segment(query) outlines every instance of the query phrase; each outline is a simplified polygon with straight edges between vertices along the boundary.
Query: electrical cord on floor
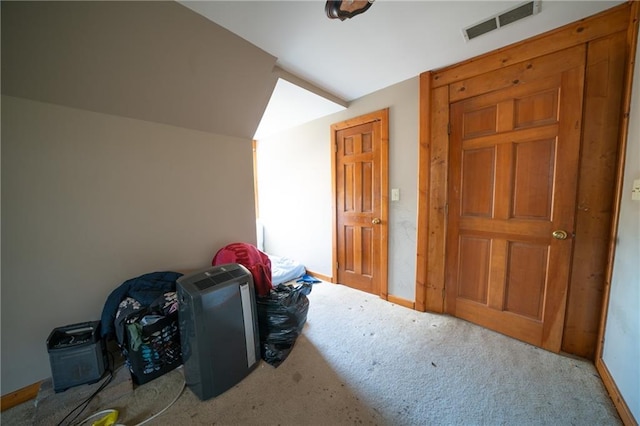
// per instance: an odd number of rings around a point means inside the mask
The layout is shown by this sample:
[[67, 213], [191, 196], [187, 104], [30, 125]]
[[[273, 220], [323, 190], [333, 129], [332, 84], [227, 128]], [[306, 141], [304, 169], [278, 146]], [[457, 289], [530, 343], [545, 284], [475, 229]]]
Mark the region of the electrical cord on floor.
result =
[[[105, 425], [122, 426], [126, 426], [126, 425], [114, 422], [117, 421], [118, 411], [114, 409], [106, 409], [99, 412], [93, 414], [81, 421], [78, 425], [82, 425], [91, 420], [100, 417], [102, 418], [96, 422], [92, 423], [94, 425], [103, 424], [101, 420], [107, 416], [114, 417], [113, 422], [105, 423]], [[179, 391], [175, 397], [170, 403], [157, 413], [146, 419], [134, 425], [135, 426], [141, 426], [163, 414], [167, 410], [177, 401], [184, 391], [186, 387], [186, 381], [183, 381], [182, 385]], [[180, 365], [177, 369], [183, 368]]]
[[167, 406], [157, 413], [143, 421], [133, 426], [140, 426], [154, 419], [162, 414], [174, 404], [182, 394], [183, 393], [186, 386], [186, 381], [183, 381], [183, 383], [180, 390], [176, 396]]
[[[87, 407], [90, 403], [95, 397], [100, 392], [111, 382], [114, 376], [114, 372], [112, 367], [108, 365], [107, 372], [108, 370], [108, 376], [100, 386], [87, 398], [70, 411], [56, 426], [61, 426], [66, 419], [73, 414], [77, 410], [81, 410], [76, 413], [74, 417], [69, 420], [68, 424], [71, 425]], [[115, 363], [113, 356], [108, 350], [107, 353], [111, 358], [111, 365], [114, 365]]]

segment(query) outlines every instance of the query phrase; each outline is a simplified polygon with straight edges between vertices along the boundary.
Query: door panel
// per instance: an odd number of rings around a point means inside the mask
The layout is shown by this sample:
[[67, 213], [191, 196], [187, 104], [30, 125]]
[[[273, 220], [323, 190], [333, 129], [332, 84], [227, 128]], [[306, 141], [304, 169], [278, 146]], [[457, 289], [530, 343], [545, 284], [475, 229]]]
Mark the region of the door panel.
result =
[[460, 276], [456, 297], [483, 304], [487, 303], [488, 286], [490, 266], [491, 240], [486, 238], [482, 238], [470, 236], [460, 236], [459, 260]]
[[[574, 48], [562, 56], [555, 55], [556, 60], [579, 65], [571, 69], [558, 65], [559, 72], [554, 75], [530, 76], [526, 83], [510, 88], [493, 91], [451, 104], [449, 215], [447, 242], [446, 311], [457, 316], [544, 348], [559, 351], [560, 347], [571, 256], [580, 140], [582, 91], [584, 75], [584, 48]], [[565, 230], [569, 238], [561, 240], [552, 237], [553, 230]]]
[[541, 139], [520, 143], [514, 143], [513, 147], [514, 155], [514, 187], [511, 197], [513, 201], [511, 218], [522, 219], [529, 219], [547, 221], [551, 220], [551, 207], [553, 191], [553, 181], [555, 150], [555, 139]]
[[505, 297], [504, 311], [525, 316], [535, 320], [542, 320], [542, 309], [545, 285], [546, 267], [548, 260], [548, 248], [543, 244], [509, 242], [507, 256], [509, 260], [507, 266], [507, 272], [504, 291]]
[[462, 191], [465, 196], [462, 200], [461, 210], [463, 216], [488, 217], [493, 217], [493, 194], [491, 190], [494, 186], [495, 178], [494, 173], [495, 167], [494, 160], [496, 151], [494, 147], [471, 149], [463, 152], [464, 173], [462, 176]]

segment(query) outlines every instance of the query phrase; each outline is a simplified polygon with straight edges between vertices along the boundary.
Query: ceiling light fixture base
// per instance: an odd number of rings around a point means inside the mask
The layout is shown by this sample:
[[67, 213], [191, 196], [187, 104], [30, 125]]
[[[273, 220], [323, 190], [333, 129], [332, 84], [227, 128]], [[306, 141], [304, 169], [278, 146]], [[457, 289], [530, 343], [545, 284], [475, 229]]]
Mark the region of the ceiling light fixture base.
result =
[[368, 10], [375, 0], [327, 0], [325, 7], [325, 12], [330, 19], [339, 19], [342, 21], [349, 19]]

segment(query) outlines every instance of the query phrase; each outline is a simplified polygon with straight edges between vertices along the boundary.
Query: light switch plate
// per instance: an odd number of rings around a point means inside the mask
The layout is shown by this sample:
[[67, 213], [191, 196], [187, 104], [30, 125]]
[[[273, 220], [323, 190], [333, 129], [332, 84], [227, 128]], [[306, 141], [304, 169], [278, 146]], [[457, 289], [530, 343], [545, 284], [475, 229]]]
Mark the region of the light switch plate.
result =
[[639, 201], [640, 201], [640, 179], [635, 179], [637, 180], [634, 180], [632, 188], [632, 200]]
[[391, 191], [391, 200], [394, 201], [398, 201], [400, 198], [399, 188], [392, 188]]

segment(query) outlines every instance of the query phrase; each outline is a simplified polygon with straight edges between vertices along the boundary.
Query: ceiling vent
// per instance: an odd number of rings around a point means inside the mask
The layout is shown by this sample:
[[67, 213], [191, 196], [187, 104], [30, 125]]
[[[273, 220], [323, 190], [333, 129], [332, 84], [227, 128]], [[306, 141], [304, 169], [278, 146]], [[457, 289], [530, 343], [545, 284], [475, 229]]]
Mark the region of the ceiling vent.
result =
[[463, 29], [463, 34], [466, 40], [468, 41], [509, 24], [529, 16], [537, 14], [541, 11], [541, 0], [533, 0], [516, 6], [473, 25]]

